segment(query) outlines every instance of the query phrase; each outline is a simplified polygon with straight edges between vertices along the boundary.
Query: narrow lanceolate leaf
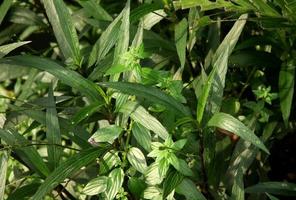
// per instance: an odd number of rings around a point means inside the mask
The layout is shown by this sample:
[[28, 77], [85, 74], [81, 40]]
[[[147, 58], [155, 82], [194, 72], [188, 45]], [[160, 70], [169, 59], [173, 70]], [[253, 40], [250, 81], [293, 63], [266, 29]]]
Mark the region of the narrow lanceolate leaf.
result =
[[113, 170], [112, 171], [109, 175], [109, 179], [107, 188], [105, 194], [107, 198], [107, 200], [113, 200], [116, 195], [122, 186], [124, 178], [124, 173], [122, 169], [121, 168], [117, 168]]
[[14, 0], [6, 0], [2, 1], [0, 8], [0, 26], [2, 22], [2, 21], [4, 18], [11, 5], [13, 1]]
[[168, 95], [160, 90], [156, 88], [135, 83], [121, 82], [103, 82], [105, 83], [100, 83], [100, 85], [118, 90], [123, 93], [131, 95], [135, 95], [141, 97], [143, 97], [150, 101], [154, 103], [158, 103], [163, 105], [170, 109], [174, 110], [174, 112], [178, 113], [178, 115], [186, 116], [190, 116], [190, 113], [188, 109], [184, 105], [180, 103], [175, 99], [172, 96]]
[[113, 65], [119, 64], [123, 64], [121, 62], [123, 54], [126, 52], [127, 52], [129, 44], [129, 31], [130, 23], [129, 19], [130, 13], [130, 0], [128, 0], [125, 7], [122, 12], [122, 16], [120, 30], [117, 43], [116, 44], [114, 55]]
[[78, 37], [69, 11], [64, 1], [47, 0], [43, 0], [43, 3], [48, 17], [53, 28], [54, 33], [57, 40], [60, 48], [64, 56], [68, 61], [73, 60], [74, 64], [79, 66], [81, 61], [81, 55], [80, 53]]
[[91, 15], [96, 19], [99, 20], [112, 21], [112, 17], [108, 14], [108, 12], [104, 10], [100, 4], [99, 5], [98, 1], [92, 0], [85, 1], [83, 0], [79, 0], [78, 3]]
[[52, 190], [65, 179], [71, 176], [78, 171], [84, 166], [86, 166], [96, 159], [96, 158], [101, 156], [105, 151], [107, 149], [103, 148], [92, 148], [85, 150], [71, 157], [64, 162], [59, 165], [45, 180], [41, 186], [40, 186], [35, 194], [32, 198], [32, 200], [42, 200], [46, 194], [50, 192]]
[[291, 111], [293, 96], [294, 92], [295, 78], [295, 64], [294, 66], [292, 61], [289, 62], [282, 66], [279, 76], [279, 91], [280, 105], [283, 118], [284, 122], [287, 127], [288, 123], [288, 122]]
[[138, 104], [139, 103], [129, 101], [124, 105], [121, 107], [120, 112], [123, 113], [130, 115], [131, 118], [136, 122], [142, 125], [146, 128], [152, 131], [158, 135], [160, 137], [165, 140], [168, 136], [169, 135], [167, 131], [163, 125], [153, 116], [149, 114], [149, 113], [145, 108]]
[[57, 145], [61, 145], [61, 135], [59, 123], [56, 109], [55, 100], [53, 94], [53, 90], [51, 86], [50, 86], [48, 94], [48, 105], [46, 113], [46, 136], [49, 144], [52, 144], [47, 146], [48, 158], [49, 165], [51, 166], [51, 169], [55, 169], [59, 164], [60, 159], [62, 154], [62, 150], [60, 146]]
[[202, 91], [203, 91], [199, 99], [197, 107], [197, 119], [198, 123], [201, 123], [203, 118], [206, 106], [207, 102], [208, 104], [208, 99], [210, 95], [211, 90], [213, 86], [214, 79], [216, 75], [218, 67], [221, 65], [227, 65], [228, 49], [225, 50], [223, 54], [221, 54], [219, 58], [215, 64], [213, 68], [204, 85], [203, 86]]
[[105, 191], [107, 188], [108, 181], [108, 177], [104, 176], [100, 176], [98, 177], [93, 179], [84, 187], [83, 192], [84, 193], [88, 195], [96, 195], [100, 193], [105, 192]]
[[268, 193], [277, 195], [288, 196], [296, 196], [296, 184], [292, 183], [280, 182], [263, 182], [259, 183], [257, 185], [251, 186], [245, 189], [245, 192], [248, 193]]
[[8, 162], [8, 152], [6, 151], [1, 151], [0, 154], [0, 200], [3, 200], [4, 199], [6, 180], [6, 175], [8, 164], [7, 166]]
[[185, 196], [186, 198], [186, 200], [206, 200], [206, 199], [200, 191], [198, 190], [196, 185], [191, 180], [186, 178], [180, 183], [176, 189], [176, 192]]
[[131, 147], [133, 148], [130, 148], [127, 154], [127, 158], [131, 165], [137, 170], [142, 173], [144, 173], [147, 167], [147, 165], [146, 160], [144, 155], [141, 151], [141, 150], [135, 147]]
[[236, 175], [234, 179], [234, 183], [233, 183], [231, 199], [237, 199], [244, 200], [245, 198], [244, 199], [245, 195], [244, 189], [243, 172], [243, 170], [241, 169], [239, 170], [238, 170]]
[[234, 48], [237, 42], [246, 22], [247, 14], [245, 14], [240, 16], [240, 17], [235, 23], [231, 29], [223, 40], [221, 44], [220, 44], [213, 57], [212, 62], [213, 67], [217, 68], [212, 84], [212, 90], [211, 94], [207, 103], [207, 110], [208, 108], [210, 114], [214, 113], [219, 112], [220, 109], [223, 96], [223, 93], [225, 85], [226, 74], [228, 69], [228, 59]]
[[89, 105], [84, 107], [77, 112], [72, 118], [71, 123], [74, 125], [76, 125], [83, 120], [87, 118], [97, 111], [100, 110], [98, 109], [104, 105], [99, 102], [94, 102], [96, 103], [93, 103]]
[[34, 147], [30, 145], [31, 143], [21, 135], [17, 132], [13, 130], [6, 130], [0, 129], [0, 138], [6, 143], [14, 148], [15, 153], [22, 159], [27, 166], [36, 172], [41, 176], [46, 176], [49, 174], [49, 170], [47, 166], [44, 162], [42, 158]]
[[164, 182], [163, 187], [163, 199], [166, 199], [167, 196], [181, 183], [184, 177], [183, 176], [183, 175], [178, 172], [174, 170], [170, 170], [172, 171], [169, 171], [166, 177], [167, 177]]
[[100, 37], [93, 46], [92, 50], [90, 54], [88, 62], [88, 66], [91, 66], [100, 61], [107, 55], [110, 50], [115, 44], [118, 38], [118, 37], [120, 30], [121, 20], [122, 14], [118, 15], [113, 21], [101, 35]]
[[65, 68], [50, 59], [42, 58], [35, 56], [31, 56], [25, 55], [23, 56], [17, 56], [0, 59], [0, 65], [3, 64], [9, 65], [13, 68], [15, 66], [28, 67], [32, 67], [37, 69], [46, 71], [51, 74], [58, 78], [66, 84], [78, 90], [92, 101], [95, 102], [102, 100], [102, 97], [98, 94], [100, 93], [104, 95], [102, 90], [96, 85], [90, 81], [86, 79], [76, 72]]
[[260, 139], [255, 135], [253, 131], [252, 131], [241, 122], [235, 118], [228, 114], [219, 112], [221, 113], [217, 113], [208, 121], [208, 126], [214, 126], [223, 129], [239, 136], [243, 139], [250, 142], [251, 143], [264, 151], [269, 154], [268, 150]]
[[18, 42], [5, 45], [0, 46], [0, 58], [2, 58], [9, 53], [15, 49], [26, 44], [30, 43], [32, 41], [24, 41], [22, 42]]
[[102, 142], [106, 142], [113, 143], [114, 140], [119, 136], [122, 131], [122, 128], [118, 126], [114, 125], [110, 125], [110, 126], [99, 129], [93, 134], [89, 140], [90, 143], [95, 144]]
[[187, 32], [188, 27], [188, 23], [186, 19], [187, 18], [183, 18], [181, 22], [178, 23], [175, 27], [175, 42], [177, 51], [181, 65], [182, 70], [183, 69], [185, 64], [186, 49], [186, 45], [188, 30]]

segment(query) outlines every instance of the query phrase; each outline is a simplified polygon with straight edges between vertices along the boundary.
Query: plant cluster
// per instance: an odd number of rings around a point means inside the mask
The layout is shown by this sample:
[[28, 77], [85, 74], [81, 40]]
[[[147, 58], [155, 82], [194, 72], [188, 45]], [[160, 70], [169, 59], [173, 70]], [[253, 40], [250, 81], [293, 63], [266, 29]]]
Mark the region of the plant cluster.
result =
[[[0, 199], [16, 200], [23, 199], [115, 199], [190, 200], [221, 199], [250, 200], [296, 198], [295, 132], [294, 98], [296, 54], [296, 4], [294, 0], [129, 0], [125, 1], [107, 0], [3, 0], [0, 6], [0, 192]], [[287, 137], [291, 138], [282, 153], [278, 142]]]

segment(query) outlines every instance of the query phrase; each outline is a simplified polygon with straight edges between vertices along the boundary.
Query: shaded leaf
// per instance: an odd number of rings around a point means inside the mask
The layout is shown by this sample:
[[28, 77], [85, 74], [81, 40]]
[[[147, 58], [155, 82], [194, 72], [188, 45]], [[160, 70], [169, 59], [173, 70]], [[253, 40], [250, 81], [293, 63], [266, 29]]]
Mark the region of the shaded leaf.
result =
[[46, 114], [46, 136], [49, 144], [54, 144], [47, 147], [48, 157], [48, 161], [51, 167], [51, 169], [55, 169], [59, 164], [60, 159], [62, 154], [63, 149], [62, 151], [61, 147], [55, 145], [61, 145], [61, 136], [59, 123], [56, 109], [55, 100], [53, 95], [53, 91], [52, 86], [50, 86], [48, 94], [48, 102]]
[[132, 131], [133, 135], [139, 144], [148, 152], [152, 151], [151, 150], [151, 135], [148, 129], [145, 128], [145, 127], [138, 123], [134, 123], [132, 129]]
[[105, 152], [106, 148], [89, 148], [91, 149], [84, 150], [67, 159], [66, 161], [62, 163], [50, 174], [49, 175], [38, 189], [37, 191], [32, 198], [34, 200], [42, 200], [46, 194], [56, 187], [57, 185], [75, 173], [79, 170], [82, 168], [80, 167], [86, 166], [96, 159], [98, 157], [99, 157]]
[[17, 132], [13, 130], [6, 130], [0, 129], [0, 138], [5, 141], [8, 145], [12, 146], [15, 148], [14, 150], [19, 157], [31, 168], [42, 176], [46, 176], [49, 174], [49, 170], [43, 159], [39, 154], [36, 149], [32, 146], [30, 142]]
[[264, 193], [266, 192], [272, 194], [286, 196], [296, 196], [296, 184], [292, 183], [280, 182], [262, 182], [255, 185], [249, 187], [245, 189], [245, 192], [248, 193]]
[[288, 123], [288, 122], [292, 108], [292, 103], [294, 91], [295, 79], [295, 65], [293, 65], [293, 60], [291, 63], [291, 61], [287, 63], [282, 65], [281, 70], [279, 76], [279, 91], [280, 105], [284, 122], [287, 127]]
[[2, 1], [2, 3], [0, 7], [0, 25], [1, 25], [4, 18], [6, 14], [13, 2], [13, 0], [6, 0]]
[[187, 18], [183, 18], [175, 27], [175, 42], [177, 51], [180, 61], [181, 65], [181, 69], [183, 69], [185, 64], [186, 49], [186, 45], [188, 30], [187, 32], [188, 27], [188, 23], [186, 19]]
[[6, 175], [8, 164], [8, 152], [6, 151], [1, 151], [0, 154], [0, 200], [3, 200], [4, 198], [6, 182], [6, 178], [7, 174]]
[[165, 199], [182, 181], [183, 180], [183, 176], [178, 172], [173, 170], [170, 170], [167, 175], [167, 177], [164, 181], [163, 186], [163, 199]]
[[87, 118], [97, 111], [100, 110], [98, 109], [104, 105], [98, 102], [96, 102], [91, 104], [87, 106], [86, 106], [81, 109], [72, 117], [71, 122], [74, 125], [76, 125], [86, 118]]
[[6, 58], [0, 59], [0, 65], [4, 64], [9, 65], [12, 67], [16, 66], [31, 67], [46, 71], [50, 73], [58, 78], [66, 84], [74, 88], [78, 89], [81, 93], [85, 94], [88, 98], [94, 102], [98, 102], [103, 98], [98, 94], [103, 94], [103, 92], [100, 88], [90, 81], [86, 79], [76, 72], [65, 68], [60, 65], [57, 63], [49, 59], [37, 57], [38, 56], [31, 56], [25, 55], [23, 56], [17, 56]]
[[206, 200], [206, 199], [200, 191], [198, 190], [196, 185], [189, 179], [185, 178], [178, 186], [176, 189], [176, 192], [185, 196], [187, 200]]

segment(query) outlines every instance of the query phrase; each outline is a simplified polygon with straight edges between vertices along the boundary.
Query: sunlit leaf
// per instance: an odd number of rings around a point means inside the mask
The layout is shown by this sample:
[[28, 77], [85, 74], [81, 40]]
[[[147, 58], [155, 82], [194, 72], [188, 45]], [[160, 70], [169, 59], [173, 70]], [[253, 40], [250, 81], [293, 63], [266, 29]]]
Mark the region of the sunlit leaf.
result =
[[252, 131], [241, 122], [235, 118], [228, 114], [219, 112], [221, 113], [216, 113], [210, 120], [207, 125], [210, 126], [214, 126], [228, 131], [239, 136], [243, 139], [250, 142], [251, 143], [264, 151], [269, 154], [268, 150], [259, 138], [255, 135], [253, 131]]
[[83, 192], [88, 195], [95, 195], [103, 192], [107, 189], [108, 177], [104, 176], [100, 176], [98, 177], [93, 179], [89, 182], [88, 182], [86, 186], [84, 187]]
[[80, 52], [78, 37], [70, 14], [68, 8], [64, 2], [65, 1], [43, 0], [43, 2], [46, 12], [54, 31], [55, 36], [58, 42], [60, 48], [65, 58], [69, 60], [70, 59], [73, 61], [75, 65], [79, 66], [82, 58]]
[[122, 186], [124, 179], [124, 173], [122, 169], [121, 168], [117, 168], [113, 170], [112, 170], [109, 175], [109, 179], [107, 188], [105, 193], [107, 200], [113, 200], [116, 195], [117, 194], [119, 190]]
[[145, 108], [138, 104], [139, 103], [129, 101], [124, 105], [121, 107], [120, 112], [128, 114], [134, 121], [140, 124], [146, 128], [152, 131], [165, 140], [168, 136], [168, 133], [166, 129], [155, 117], [150, 114], [149, 113]]
[[130, 148], [127, 154], [127, 156], [128, 160], [133, 167], [137, 170], [142, 173], [144, 173], [147, 167], [147, 165], [146, 160], [144, 155], [141, 151], [141, 150], [135, 147], [131, 147], [133, 148]]
[[105, 87], [109, 87], [118, 90], [123, 93], [131, 95], [135, 95], [137, 96], [146, 98], [148, 100], [165, 105], [168, 109], [172, 109], [180, 115], [184, 115], [186, 116], [190, 115], [188, 108], [187, 108], [172, 97], [171, 96], [166, 94], [160, 90], [156, 88], [142, 85], [142, 84], [123, 82], [105, 82], [99, 84]]

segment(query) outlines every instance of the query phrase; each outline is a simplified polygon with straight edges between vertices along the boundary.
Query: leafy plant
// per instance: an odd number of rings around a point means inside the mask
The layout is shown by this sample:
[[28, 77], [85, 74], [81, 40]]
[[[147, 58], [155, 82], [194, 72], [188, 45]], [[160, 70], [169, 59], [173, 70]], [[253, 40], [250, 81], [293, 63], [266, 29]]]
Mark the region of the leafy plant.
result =
[[274, 170], [270, 161], [273, 157], [276, 142], [295, 132], [294, 100], [295, 74], [295, 2], [290, 0], [239, 0], [235, 1], [155, 0], [122, 1], [90, 0], [65, 1], [45, 0], [30, 0], [22, 1], [4, 0], [0, 6], [0, 150], [0, 199], [149, 199], [182, 199], [193, 200], [216, 199], [277, 199], [295, 197], [295, 166], [280, 179], [273, 178], [270, 174]]

